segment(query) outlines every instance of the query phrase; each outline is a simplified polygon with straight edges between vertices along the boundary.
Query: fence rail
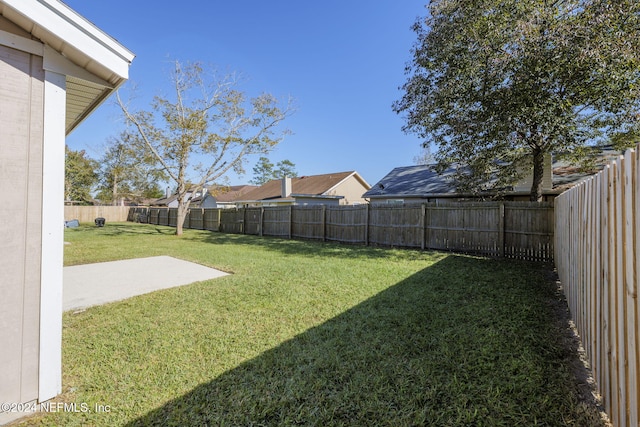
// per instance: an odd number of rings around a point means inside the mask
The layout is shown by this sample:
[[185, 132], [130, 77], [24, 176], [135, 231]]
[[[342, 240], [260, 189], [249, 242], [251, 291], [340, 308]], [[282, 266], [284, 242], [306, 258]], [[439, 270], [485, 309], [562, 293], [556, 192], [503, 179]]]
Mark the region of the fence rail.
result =
[[[553, 261], [553, 244], [554, 216], [552, 203], [505, 202], [484, 202], [480, 203], [429, 203], [399, 206], [377, 205], [343, 206], [287, 206], [256, 208], [222, 209], [190, 209], [185, 220], [185, 227], [233, 233], [339, 242], [343, 243], [444, 250], [518, 259], [549, 262]], [[163, 208], [132, 208], [129, 216], [131, 221], [140, 220], [154, 224], [175, 226], [177, 209]]]
[[571, 313], [582, 340], [603, 404], [614, 426], [639, 426], [640, 382], [639, 312], [637, 290], [640, 279], [640, 185], [640, 161], [637, 151], [629, 150], [626, 154], [610, 164], [601, 172], [580, 185], [560, 195], [556, 200], [555, 256], [558, 273], [561, 280]]
[[64, 217], [65, 221], [68, 221], [76, 219], [80, 222], [89, 222], [93, 223], [96, 218], [100, 217], [104, 218], [108, 222], [122, 222], [127, 221], [130, 214], [130, 207], [126, 206], [64, 206]]

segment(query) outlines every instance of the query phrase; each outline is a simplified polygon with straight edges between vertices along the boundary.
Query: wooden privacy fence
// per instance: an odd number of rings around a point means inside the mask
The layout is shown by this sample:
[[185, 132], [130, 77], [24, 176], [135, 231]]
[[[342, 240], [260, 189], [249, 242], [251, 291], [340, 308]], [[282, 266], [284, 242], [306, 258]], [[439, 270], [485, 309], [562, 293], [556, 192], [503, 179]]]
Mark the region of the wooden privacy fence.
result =
[[108, 222], [123, 222], [129, 220], [130, 212], [131, 208], [127, 206], [64, 206], [64, 220], [68, 221], [76, 219], [80, 222], [89, 222], [93, 223], [96, 218], [100, 217], [104, 218]]
[[625, 155], [609, 165], [597, 175], [556, 198], [556, 227], [555, 232], [556, 264], [572, 316], [580, 335], [606, 410], [615, 426], [638, 426], [640, 421], [639, 372], [640, 352], [639, 343], [639, 311], [637, 293], [640, 270], [640, 186], [640, 163], [638, 153], [630, 149]]
[[[384, 205], [337, 206], [290, 206], [229, 209], [190, 209], [184, 227], [233, 233], [339, 242], [343, 243], [443, 250], [535, 261], [553, 262], [553, 203], [503, 202], [430, 203], [398, 206]], [[175, 226], [176, 209], [160, 208], [132, 208], [129, 220], [140, 220], [154, 224]]]

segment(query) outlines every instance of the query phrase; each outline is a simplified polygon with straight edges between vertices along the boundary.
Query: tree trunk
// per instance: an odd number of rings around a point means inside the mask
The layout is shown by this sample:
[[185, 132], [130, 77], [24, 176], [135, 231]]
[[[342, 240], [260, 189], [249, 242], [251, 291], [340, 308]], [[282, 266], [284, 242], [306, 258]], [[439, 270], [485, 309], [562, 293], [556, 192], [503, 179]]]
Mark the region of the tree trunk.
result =
[[178, 236], [182, 236], [183, 234], [183, 227], [186, 216], [187, 210], [185, 206], [183, 206], [183, 204], [179, 202], [177, 210], [176, 229], [175, 235]]
[[543, 193], [542, 195], [543, 187], [544, 165], [544, 153], [541, 148], [537, 147], [533, 149], [533, 175], [531, 191], [530, 198], [531, 201], [539, 202], [543, 202]]
[[117, 204], [118, 188], [118, 177], [117, 173], [114, 172], [113, 180], [112, 193], [112, 205], [116, 206], [118, 203]]

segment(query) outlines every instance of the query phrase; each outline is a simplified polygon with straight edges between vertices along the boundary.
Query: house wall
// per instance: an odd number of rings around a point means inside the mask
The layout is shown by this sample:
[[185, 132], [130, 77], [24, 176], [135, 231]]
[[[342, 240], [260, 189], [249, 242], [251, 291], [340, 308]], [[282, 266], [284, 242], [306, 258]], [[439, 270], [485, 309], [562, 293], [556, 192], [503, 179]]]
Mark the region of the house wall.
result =
[[2, 16], [0, 16], [0, 31], [4, 31], [27, 38], [31, 38], [31, 35], [27, 32]]
[[[42, 57], [0, 45], [0, 132], [0, 191], [4, 194], [12, 194], [3, 203], [0, 213], [0, 233], [3, 237], [0, 252], [1, 289], [0, 307], [0, 402], [18, 403], [37, 400], [39, 390], [40, 320], [42, 233], [44, 106], [45, 75]], [[0, 26], [5, 31], [11, 29], [4, 18]]]
[[202, 201], [201, 206], [203, 208], [214, 208], [218, 207], [217, 199], [209, 194], [207, 194]]
[[366, 203], [366, 200], [362, 196], [368, 189], [354, 176], [350, 176], [328, 192], [324, 193], [324, 195], [335, 196], [344, 196], [344, 198], [340, 200], [340, 204], [351, 205], [355, 203]]
[[306, 197], [295, 196], [295, 205], [301, 206], [324, 205], [336, 206], [340, 205], [343, 199], [338, 199], [316, 198], [310, 197], [304, 198]]
[[[544, 155], [543, 190], [550, 190], [553, 188], [552, 177], [552, 158], [550, 153]], [[533, 173], [531, 170], [525, 177], [525, 178], [514, 186], [514, 191], [521, 191], [530, 192], [533, 182]]]

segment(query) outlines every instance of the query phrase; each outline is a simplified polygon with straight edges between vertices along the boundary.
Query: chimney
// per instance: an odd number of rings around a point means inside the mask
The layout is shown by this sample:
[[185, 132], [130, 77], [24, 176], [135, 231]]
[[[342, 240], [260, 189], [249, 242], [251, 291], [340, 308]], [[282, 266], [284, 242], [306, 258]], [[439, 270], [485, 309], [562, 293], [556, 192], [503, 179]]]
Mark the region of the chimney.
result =
[[282, 178], [281, 187], [281, 196], [282, 198], [286, 198], [290, 196], [292, 191], [292, 182], [290, 177], [285, 176]]
[[166, 198], [169, 198], [171, 195], [170, 187], [168, 185], [166, 188]]

